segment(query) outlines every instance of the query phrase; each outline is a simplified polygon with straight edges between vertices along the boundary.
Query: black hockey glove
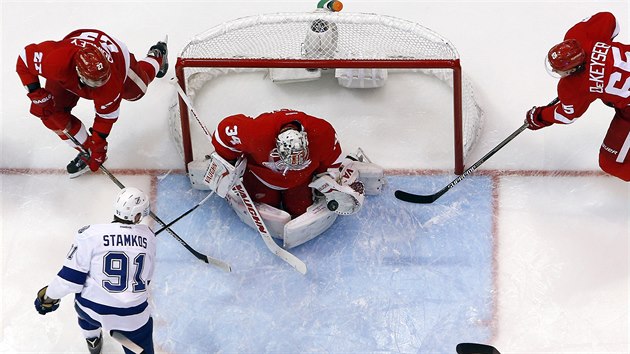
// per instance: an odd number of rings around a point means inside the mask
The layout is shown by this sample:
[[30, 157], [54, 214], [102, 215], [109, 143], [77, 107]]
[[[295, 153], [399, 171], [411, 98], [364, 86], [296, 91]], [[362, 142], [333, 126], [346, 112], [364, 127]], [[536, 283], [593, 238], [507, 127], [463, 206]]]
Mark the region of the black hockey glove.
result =
[[60, 303], [60, 299], [53, 299], [46, 296], [47, 285], [38, 291], [37, 296], [34, 303], [36, 309], [39, 314], [44, 315], [50, 312], [52, 312], [58, 309]]

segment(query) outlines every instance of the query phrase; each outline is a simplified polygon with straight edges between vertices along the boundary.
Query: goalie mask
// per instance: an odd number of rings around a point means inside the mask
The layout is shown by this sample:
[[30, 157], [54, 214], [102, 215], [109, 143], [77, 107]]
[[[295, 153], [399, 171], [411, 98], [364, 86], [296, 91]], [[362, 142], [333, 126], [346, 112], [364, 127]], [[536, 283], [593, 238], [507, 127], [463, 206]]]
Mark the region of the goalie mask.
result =
[[276, 166], [281, 170], [302, 170], [310, 164], [309, 155], [307, 134], [299, 122], [293, 122], [283, 128], [276, 139], [276, 149], [272, 152], [272, 156], [277, 157]]

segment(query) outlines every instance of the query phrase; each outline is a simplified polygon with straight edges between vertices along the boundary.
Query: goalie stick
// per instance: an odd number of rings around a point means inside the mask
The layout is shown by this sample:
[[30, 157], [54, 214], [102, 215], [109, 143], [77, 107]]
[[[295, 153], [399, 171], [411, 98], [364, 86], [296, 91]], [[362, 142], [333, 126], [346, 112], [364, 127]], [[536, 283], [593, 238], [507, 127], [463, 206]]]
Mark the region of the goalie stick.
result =
[[238, 182], [233, 189], [242, 200], [249, 214], [264, 242], [269, 250], [282, 259], [302, 274], [306, 274], [307, 270], [306, 264], [298, 258], [278, 245], [273, 239], [259, 212], [249, 194], [241, 182]]
[[[422, 195], [409, 193], [401, 190], [396, 190], [394, 194], [397, 199], [407, 202], [425, 204], [432, 203], [456, 185], [475, 170], [482, 164], [528, 127], [528, 123], [526, 121], [524, 124], [485, 155], [466, 170], [462, 174], [436, 193], [428, 195]], [[546, 106], [551, 106], [557, 103], [560, 99], [556, 98]]]
[[[202, 254], [194, 249], [189, 245], [171, 229], [155, 214], [151, 211], [149, 211], [149, 215], [162, 226], [182, 245], [197, 258], [207, 263], [217, 266], [227, 272], [231, 272], [231, 266], [223, 261]], [[81, 153], [84, 157], [89, 158], [89, 154], [78, 140], [66, 130], [62, 132], [80, 149]], [[101, 164], [99, 168], [104, 173], [121, 189], [126, 188], [106, 167]]]
[[[239, 182], [232, 188], [242, 200], [259, 233], [268, 249], [286, 262], [302, 274], [306, 274], [307, 270], [306, 264], [294, 255], [281, 247], [274, 241], [270, 233], [253, 201], [241, 182]], [[201, 120], [195, 109], [191, 100], [176, 80], [173, 80], [179, 95], [186, 104], [190, 111], [210, 142], [212, 143], [212, 139], [211, 134]]]

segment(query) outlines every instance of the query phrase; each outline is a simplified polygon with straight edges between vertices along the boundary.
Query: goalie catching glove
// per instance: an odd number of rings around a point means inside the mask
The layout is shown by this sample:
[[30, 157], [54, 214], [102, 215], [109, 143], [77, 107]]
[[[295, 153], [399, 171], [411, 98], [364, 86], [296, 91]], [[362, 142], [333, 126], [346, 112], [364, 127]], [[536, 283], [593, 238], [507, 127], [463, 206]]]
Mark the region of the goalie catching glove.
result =
[[215, 152], [210, 155], [210, 162], [205, 174], [203, 181], [209, 188], [212, 191], [222, 198], [225, 198], [227, 194], [239, 180], [243, 174], [247, 164], [244, 157], [239, 158], [233, 165]]
[[358, 172], [350, 168], [344, 168], [336, 181], [329, 173], [320, 174], [314, 181], [309, 184], [309, 187], [313, 188], [325, 197], [327, 202], [328, 208], [338, 214], [343, 215], [350, 215], [357, 212], [361, 209], [365, 196], [364, 186], [362, 182], [358, 180]]
[[36, 309], [39, 314], [44, 315], [50, 312], [52, 312], [58, 309], [60, 303], [60, 299], [53, 299], [46, 296], [47, 285], [38, 291], [37, 296], [34, 303]]

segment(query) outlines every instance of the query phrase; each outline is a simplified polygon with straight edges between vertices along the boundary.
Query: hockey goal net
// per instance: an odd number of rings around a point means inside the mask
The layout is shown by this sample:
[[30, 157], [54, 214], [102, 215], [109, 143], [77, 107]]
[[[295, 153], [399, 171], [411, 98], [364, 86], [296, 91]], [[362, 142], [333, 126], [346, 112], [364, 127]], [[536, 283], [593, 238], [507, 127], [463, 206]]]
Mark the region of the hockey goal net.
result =
[[[451, 121], [455, 173], [460, 174], [464, 171], [464, 160], [480, 133], [482, 122], [482, 112], [474, 98], [472, 86], [462, 73], [458, 52], [450, 42], [433, 31], [418, 24], [397, 18], [375, 14], [317, 11], [306, 13], [276, 13], [247, 17], [224, 23], [197, 35], [181, 50], [175, 67], [178, 82], [197, 106], [199, 93], [210, 81], [215, 85], [224, 84], [221, 78], [246, 73], [262, 72], [266, 80], [272, 82], [299, 82], [301, 86], [320, 80], [334, 71], [343, 71], [332, 78], [341, 80], [344, 75], [346, 84], [353, 87], [353, 92], [379, 90], [378, 88], [365, 89], [361, 87], [377, 86], [394, 73], [404, 72], [413, 75], [422, 72], [447, 83], [452, 93], [452, 117], [439, 117]], [[171, 106], [170, 119], [171, 133], [187, 165], [197, 154], [191, 129], [196, 124], [185, 102], [181, 98]], [[260, 100], [257, 94], [244, 94], [231, 114], [239, 113], [247, 101]], [[269, 102], [268, 108], [257, 113], [283, 108], [299, 109], [301, 107], [275, 107], [273, 102]], [[213, 130], [219, 117], [207, 121], [208, 129]], [[298, 91], [306, 85], [287, 90], [285, 85], [282, 94]], [[228, 94], [219, 88], [220, 95]], [[312, 111], [303, 111], [317, 116]]]

